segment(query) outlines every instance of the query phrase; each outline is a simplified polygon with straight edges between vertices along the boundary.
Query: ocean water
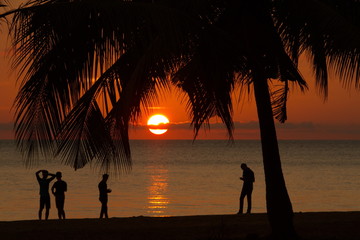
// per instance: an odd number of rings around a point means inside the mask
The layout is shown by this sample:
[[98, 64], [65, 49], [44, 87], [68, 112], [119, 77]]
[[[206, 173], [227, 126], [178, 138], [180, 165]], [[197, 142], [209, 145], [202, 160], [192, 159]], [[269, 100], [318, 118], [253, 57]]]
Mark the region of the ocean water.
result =
[[[131, 144], [133, 157], [133, 167], [130, 173], [118, 176], [109, 175], [108, 187], [113, 190], [109, 195], [109, 217], [196, 215], [219, 214], [232, 214], [238, 211], [239, 199], [242, 183], [239, 178], [242, 174], [240, 163], [245, 162], [254, 171], [256, 179], [253, 194], [253, 213], [266, 212], [264, 173], [263, 172], [260, 142], [255, 140], [237, 140], [232, 144], [225, 140], [198, 140], [194, 142], [186, 140], [132, 140]], [[295, 212], [319, 211], [360, 211], [360, 141], [292, 141], [279, 141], [283, 170], [292, 204]], [[46, 169], [50, 172], [63, 171], [63, 179], [68, 183], [68, 190], [66, 194], [65, 209], [67, 218], [98, 218], [100, 209], [97, 185], [101, 178], [102, 173], [88, 166], [76, 171], [56, 161], [39, 160], [38, 164], [29, 169], [24, 166], [21, 156], [16, 149], [13, 141], [1, 140], [0, 145], [0, 221], [7, 221], [29, 219], [36, 219], [39, 202], [39, 187], [34, 173], [39, 169]], [[52, 197], [50, 219], [57, 219], [57, 214], [54, 198]]]

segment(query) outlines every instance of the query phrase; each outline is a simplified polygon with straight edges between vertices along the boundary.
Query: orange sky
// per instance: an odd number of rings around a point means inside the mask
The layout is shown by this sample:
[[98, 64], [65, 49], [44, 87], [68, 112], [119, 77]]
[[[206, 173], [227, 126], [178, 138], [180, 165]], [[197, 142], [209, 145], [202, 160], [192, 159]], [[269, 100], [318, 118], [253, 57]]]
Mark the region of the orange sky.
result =
[[[302, 72], [309, 85], [309, 90], [303, 94], [297, 89], [292, 91], [288, 103], [288, 121], [284, 124], [278, 124], [277, 127], [279, 139], [360, 139], [360, 91], [352, 90], [345, 90], [340, 84], [338, 79], [332, 78], [329, 85], [329, 97], [326, 102], [317, 94], [311, 73], [308, 66], [303, 63], [301, 67]], [[137, 127], [131, 128], [130, 136], [134, 139], [193, 139], [193, 132], [190, 125], [190, 120], [186, 112], [186, 102], [181, 94], [174, 91], [161, 97], [159, 105], [149, 111], [153, 113], [160, 113], [166, 115], [169, 119], [171, 123], [168, 132], [161, 136], [157, 136], [149, 132], [145, 125], [149, 116], [144, 113], [142, 118], [139, 122]], [[12, 126], [14, 112], [11, 109], [17, 90], [16, 81], [16, 72], [11, 72], [9, 65], [9, 57], [7, 53], [7, 40], [6, 29], [2, 28], [0, 35], [0, 139], [7, 139], [13, 137]], [[254, 100], [250, 96], [250, 100], [246, 99], [238, 105], [235, 100], [234, 111], [235, 130], [234, 135], [235, 139], [259, 139], [256, 110]], [[226, 139], [228, 135], [221, 124], [212, 124], [210, 131], [201, 131], [198, 139]], [[214, 119], [214, 123], [219, 122], [219, 119]]]
[[[360, 91], [350, 90], [343, 89], [337, 80], [332, 79], [329, 90], [329, 97], [326, 102], [317, 94], [313, 82], [309, 82], [309, 89], [306, 93], [302, 93], [298, 90], [292, 91], [288, 103], [288, 121], [284, 124], [277, 123], [278, 138], [283, 139], [360, 139], [360, 109], [356, 106], [360, 106]], [[159, 113], [165, 114], [170, 120], [171, 124], [168, 132], [162, 136], [153, 136], [146, 128], [146, 126], [137, 126], [131, 133], [132, 138], [169, 139], [192, 139], [193, 135], [189, 122], [190, 120], [186, 113], [185, 102], [181, 103], [178, 96], [179, 94], [174, 93], [166, 96], [160, 105], [161, 109], [156, 110], [152, 110], [154, 114]], [[234, 112], [235, 130], [234, 135], [235, 139], [259, 139], [259, 135], [255, 102], [251, 96], [250, 100], [246, 99], [241, 103], [235, 103], [234, 108]], [[213, 119], [218, 124], [211, 124], [211, 131], [202, 131], [199, 136], [200, 139], [226, 139], [227, 135], [219, 119]], [[145, 125], [146, 117], [139, 124]]]

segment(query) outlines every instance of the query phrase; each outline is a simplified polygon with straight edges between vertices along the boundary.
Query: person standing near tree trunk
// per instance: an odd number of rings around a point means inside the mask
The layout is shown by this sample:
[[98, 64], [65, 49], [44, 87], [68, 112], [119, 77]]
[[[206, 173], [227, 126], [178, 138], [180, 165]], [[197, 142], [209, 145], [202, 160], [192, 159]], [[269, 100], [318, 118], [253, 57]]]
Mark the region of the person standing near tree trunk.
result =
[[243, 210], [244, 200], [245, 196], [247, 196], [247, 201], [248, 205], [247, 212], [245, 213], [250, 214], [251, 212], [252, 203], [251, 201], [251, 197], [253, 189], [253, 184], [255, 181], [255, 179], [254, 172], [244, 163], [241, 164], [241, 168], [243, 171], [243, 176], [239, 178], [243, 181], [243, 185], [242, 190], [240, 196], [240, 203], [239, 210], [238, 214], [243, 214]]

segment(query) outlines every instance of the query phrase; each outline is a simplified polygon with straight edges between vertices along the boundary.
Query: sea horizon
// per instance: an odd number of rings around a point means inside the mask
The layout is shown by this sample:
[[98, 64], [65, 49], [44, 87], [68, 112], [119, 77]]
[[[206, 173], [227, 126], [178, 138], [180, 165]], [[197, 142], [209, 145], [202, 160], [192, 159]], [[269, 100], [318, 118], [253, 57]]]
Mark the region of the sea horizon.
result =
[[[239, 178], [242, 174], [240, 163], [245, 162], [255, 173], [252, 213], [266, 213], [265, 186], [260, 140], [236, 140], [232, 141], [224, 140], [167, 140], [153, 140], [131, 139], [131, 146], [133, 163], [131, 173], [115, 176], [111, 172], [108, 185], [113, 191], [109, 196], [109, 217], [155, 216], [174, 216], [234, 214], [238, 211], [239, 197], [242, 184]], [[360, 211], [357, 202], [360, 196], [358, 189], [360, 182], [359, 174], [360, 166], [360, 140], [278, 140], [282, 161], [283, 171], [294, 212]], [[50, 162], [42, 159], [30, 168], [25, 168], [20, 154], [16, 148], [13, 140], [0, 140], [0, 184], [4, 192], [0, 197], [0, 221], [25, 220], [36, 219], [39, 202], [39, 187], [34, 174], [39, 169], [46, 169], [51, 172], [62, 171], [69, 188], [66, 194], [65, 209], [68, 218], [97, 218], [100, 210], [97, 185], [101, 178], [102, 171], [90, 165], [76, 171], [58, 162]], [[50, 219], [57, 218], [55, 203], [52, 196]]]

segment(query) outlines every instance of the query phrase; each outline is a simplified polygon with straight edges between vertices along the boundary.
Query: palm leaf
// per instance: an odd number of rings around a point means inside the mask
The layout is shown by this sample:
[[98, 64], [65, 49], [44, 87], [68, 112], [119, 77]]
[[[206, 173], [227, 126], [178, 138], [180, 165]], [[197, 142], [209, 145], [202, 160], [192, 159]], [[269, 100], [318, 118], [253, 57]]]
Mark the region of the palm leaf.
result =
[[[172, 48], [176, 53], [183, 49], [185, 40], [179, 35], [179, 31], [174, 31], [174, 21], [178, 21], [166, 6], [156, 7], [156, 13], [145, 11], [149, 4], [107, 1], [100, 3], [96, 1], [39, 1], [34, 6], [30, 3], [15, 13], [12, 29], [15, 38], [14, 44], [17, 48], [14, 65], [22, 65], [21, 71], [24, 76], [23, 83], [25, 87], [17, 99], [17, 106], [20, 110], [17, 123], [17, 137], [22, 145], [26, 145], [29, 138], [25, 138], [25, 133], [35, 138], [39, 136], [44, 139], [49, 139], [48, 146], [55, 136], [61, 137], [61, 141], [73, 141], [68, 145], [62, 143], [59, 149], [67, 149], [65, 155], [76, 151], [71, 151], [69, 145], [76, 146], [79, 150], [80, 142], [74, 143], [73, 138], [77, 136], [83, 139], [91, 136], [90, 131], [81, 132], [85, 129], [92, 129], [89, 125], [74, 125], [75, 116], [83, 116], [78, 119], [89, 119], [87, 123], [93, 122], [98, 124], [101, 119], [100, 111], [106, 114], [113, 112], [110, 108], [115, 107], [121, 93], [119, 87], [110, 84], [102, 85], [102, 90], [104, 109], [98, 109], [96, 102], [87, 102], [79, 101], [81, 94], [89, 90], [93, 84], [92, 79], [97, 78], [126, 52], [133, 48], [148, 49], [149, 43], [154, 39], [158, 39], [157, 50], [160, 42], [167, 49]], [[154, 88], [150, 88], [152, 79], [142, 84], [144, 92], [136, 95], [138, 100], [130, 99], [126, 100], [125, 93], [122, 102], [132, 102], [128, 112], [124, 113], [125, 119], [121, 120], [123, 128], [127, 130], [128, 120], [138, 117], [140, 100], [147, 105], [148, 101], [155, 98]], [[148, 74], [155, 76], [159, 79], [165, 79], [163, 72], [164, 63], [170, 64], [167, 69], [172, 68], [171, 63], [163, 58], [171, 59], [170, 54], [161, 57], [150, 57], [155, 51], [153, 46], [145, 60], [153, 62], [152, 66], [159, 67], [145, 70], [138, 67], [133, 74], [141, 76]], [[86, 157], [91, 159], [96, 155], [94, 144], [89, 145], [88, 152], [84, 150], [77, 155], [67, 155], [67, 163], [72, 165], [76, 168], [81, 167], [87, 162]], [[34, 121], [30, 113], [26, 115], [22, 110], [33, 111], [32, 104], [36, 106], [40, 101], [47, 104], [47, 118], [45, 113], [39, 114]], [[42, 83], [46, 86], [36, 92], [29, 96], [27, 88], [31, 81]], [[121, 132], [125, 154], [129, 156], [127, 135]], [[63, 134], [64, 130], [76, 126], [83, 130]], [[37, 147], [32, 145], [26, 151], [30, 154]], [[69, 113], [79, 102], [79, 107], [70, 114]], [[160, 85], [165, 86], [164, 81], [159, 81]], [[171, 37], [177, 40], [167, 41]], [[62, 133], [58, 133], [60, 124]], [[49, 129], [46, 133], [42, 128]], [[162, 22], [167, 17], [168, 21]], [[39, 128], [34, 128], [34, 123]], [[94, 140], [87, 139], [90, 143]], [[129, 12], [134, 13], [130, 17]], [[44, 145], [36, 145], [40, 148]], [[149, 35], [151, 31], [155, 32]]]

